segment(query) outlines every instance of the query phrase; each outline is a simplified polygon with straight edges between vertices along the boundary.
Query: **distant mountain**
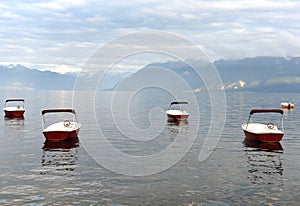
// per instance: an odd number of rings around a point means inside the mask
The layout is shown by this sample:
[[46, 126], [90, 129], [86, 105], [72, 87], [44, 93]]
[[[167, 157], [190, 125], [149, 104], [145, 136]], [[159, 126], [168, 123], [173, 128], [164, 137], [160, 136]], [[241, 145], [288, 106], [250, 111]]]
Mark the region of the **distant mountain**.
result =
[[[284, 57], [256, 57], [252, 58], [247, 58], [239, 60], [218, 60], [213, 63], [223, 82], [223, 84], [214, 89], [242, 91], [283, 92], [300, 92], [300, 57], [282, 58]], [[174, 83], [170, 86], [175, 88], [179, 85], [178, 81], [185, 81], [194, 91], [201, 91], [206, 89], [202, 80], [190, 66], [184, 62], [174, 61], [161, 63], [153, 63], [148, 65], [133, 73], [107, 74], [103, 80], [100, 89], [105, 90], [116, 87], [121, 90], [134, 90], [143, 87], [144, 84], [160, 85], [160, 83]], [[45, 90], [72, 90], [77, 76], [75, 73], [61, 74], [49, 71], [42, 71], [25, 67], [21, 65], [10, 65], [8, 66], [0, 66], [0, 89], [11, 89], [28, 90], [32, 89]], [[89, 84], [89, 79], [86, 79], [86, 83]], [[181, 77], [178, 79], [173, 77]]]
[[35, 69], [30, 69], [24, 66], [17, 64], [18, 65], [0, 66], [0, 89], [30, 90], [34, 89], [43, 90], [72, 90], [73, 88], [76, 76], [73, 75], [61, 74], [49, 71], [42, 71]]
[[[164, 63], [153, 63], [148, 65], [134, 73], [130, 75], [125, 78], [118, 84], [116, 86], [119, 90], [132, 91], [143, 88], [146, 85], [151, 86], [161, 86], [163, 85], [169, 88], [178, 89], [182, 89], [177, 86], [180, 86], [178, 81], [182, 81], [186, 82], [193, 88], [197, 88], [204, 85], [201, 79], [197, 75], [197, 74], [190, 66], [183, 62], [166, 62]], [[178, 79], [176, 78], [181, 77]]]
[[[300, 57], [282, 58], [284, 57], [256, 57], [252, 58], [247, 58], [240, 60], [220, 60], [213, 62], [223, 82], [223, 85], [219, 85], [219, 89], [230, 90], [237, 90], [258, 91], [269, 92], [267, 91], [278, 92], [300, 92]], [[145, 82], [158, 81], [165, 81], [161, 76], [153, 76], [153, 72], [155, 68], [169, 70], [175, 73], [187, 82], [191, 88], [197, 91], [202, 91], [205, 87], [202, 79], [198, 77], [195, 71], [186, 63], [177, 61], [172, 61], [174, 62], [154, 63], [150, 64], [123, 80], [119, 88], [126, 90], [131, 90], [140, 87]]]
[[281, 57], [256, 57], [252, 58], [247, 58], [240, 60], [220, 60], [213, 62], [223, 80], [225, 83], [229, 82], [233, 82], [237, 80], [244, 80], [248, 82], [267, 79], [283, 75], [300, 75], [300, 57], [285, 58]]
[[255, 57], [253, 58], [248, 58], [240, 60], [221, 60], [214, 62], [214, 64], [218, 71], [224, 83], [228, 83], [235, 82], [241, 80], [245, 82], [244, 86], [237, 89], [244, 90], [252, 91], [271, 92], [300, 92], [300, 57], [282, 58], [284, 57]]
[[260, 92], [300, 92], [300, 75], [298, 74], [293, 74], [295, 75], [289, 74], [291, 75], [280, 75], [273, 77], [260, 81], [254, 81], [247, 85], [248, 86], [240, 89], [242, 90]]

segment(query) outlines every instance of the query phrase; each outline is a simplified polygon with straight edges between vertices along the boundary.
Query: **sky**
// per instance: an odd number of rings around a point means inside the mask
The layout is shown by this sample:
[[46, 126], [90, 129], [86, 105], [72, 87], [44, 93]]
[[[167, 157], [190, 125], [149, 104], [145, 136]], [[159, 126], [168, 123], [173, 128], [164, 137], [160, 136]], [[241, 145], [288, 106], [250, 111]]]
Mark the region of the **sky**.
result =
[[201, 48], [211, 61], [222, 59], [239, 59], [258, 56], [300, 56], [300, 1], [292, 0], [214, 0], [210, 1], [194, 0], [171, 0], [167, 1], [159, 0], [130, 0], [126, 1], [80, 0], [12, 0], [0, 2], [0, 64], [22, 64], [31, 68], [54, 71], [63, 73], [68, 72], [79, 71], [90, 56], [101, 46], [121, 36], [135, 32], [144, 31], [157, 31], [170, 32], [185, 38]]

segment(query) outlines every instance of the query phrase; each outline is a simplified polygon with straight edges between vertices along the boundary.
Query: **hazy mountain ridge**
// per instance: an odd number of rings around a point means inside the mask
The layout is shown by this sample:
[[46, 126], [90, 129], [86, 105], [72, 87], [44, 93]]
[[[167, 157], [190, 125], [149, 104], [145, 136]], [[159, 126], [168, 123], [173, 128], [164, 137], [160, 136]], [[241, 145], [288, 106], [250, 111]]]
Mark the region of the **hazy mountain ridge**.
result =
[[69, 90], [73, 89], [74, 83], [76, 78], [77, 77], [73, 75], [61, 74], [55, 72], [47, 71], [42, 71], [35, 69], [30, 69], [26, 67], [19, 64], [15, 65], [11, 65], [7, 66], [0, 65], [0, 89], [6, 89], [27, 90], [31, 90], [35, 89], [42, 90]]
[[273, 77], [281, 75], [285, 75], [300, 74], [300, 57], [285, 58], [281, 57], [267, 57], [259, 56], [261, 57], [247, 58], [240, 60], [219, 60], [214, 62], [215, 67], [217, 68], [220, 75], [225, 83], [228, 82], [232, 82], [238, 79], [243, 79], [249, 81], [249, 82], [259, 80], [264, 80]]
[[[218, 87], [218, 89], [229, 90], [235, 90], [271, 92], [296, 92], [300, 91], [300, 57], [282, 58], [284, 57], [256, 57], [252, 58], [247, 58], [240, 60], [219, 60], [214, 62], [214, 65], [224, 84]], [[201, 91], [204, 87], [203, 81], [197, 76], [195, 71], [190, 66], [183, 62], [167, 62], [163, 63], [156, 63], [150, 64], [124, 80], [128, 82], [133, 81], [137, 76], [146, 71], [152, 69], [153, 66], [158, 67], [166, 68], [176, 73], [184, 79], [189, 84], [191, 88], [197, 91]]]
[[240, 60], [234, 60], [228, 61], [220, 60], [215, 62], [214, 64], [218, 71], [224, 83], [236, 82], [240, 80], [244, 81], [246, 84], [239, 88], [237, 88], [241, 90], [267, 92], [296, 92], [300, 91], [300, 57], [292, 57], [288, 58], [278, 57], [257, 57], [253, 58], [248, 58]]
[[[300, 92], [300, 57], [292, 57], [288, 58], [278, 57], [256, 57], [252, 58], [247, 58], [239, 60], [218, 60], [213, 63], [224, 84], [219, 85], [218, 89], [231, 90], [274, 92]], [[153, 63], [146, 66], [131, 75], [125, 74], [118, 76], [109, 76], [105, 78], [105, 83], [103, 89], [111, 88], [117, 81], [121, 82], [115, 86], [122, 90], [131, 90], [143, 85], [145, 82], [158, 84], [162, 81], [169, 81], [168, 76], [171, 73], [163, 73], [164, 71], [168, 70], [172, 71], [175, 76], [178, 76], [188, 83], [191, 88], [197, 91], [205, 89], [202, 79], [198, 77], [195, 71], [187, 64], [183, 62], [173, 61], [161, 63]], [[31, 69], [21, 65], [17, 64], [18, 65], [0, 66], [0, 89], [36, 90], [72, 90], [77, 77], [74, 73], [68, 74], [64, 74], [48, 71], [42, 71], [35, 69]], [[166, 77], [156, 77], [161, 74], [153, 70], [156, 69], [166, 75]]]

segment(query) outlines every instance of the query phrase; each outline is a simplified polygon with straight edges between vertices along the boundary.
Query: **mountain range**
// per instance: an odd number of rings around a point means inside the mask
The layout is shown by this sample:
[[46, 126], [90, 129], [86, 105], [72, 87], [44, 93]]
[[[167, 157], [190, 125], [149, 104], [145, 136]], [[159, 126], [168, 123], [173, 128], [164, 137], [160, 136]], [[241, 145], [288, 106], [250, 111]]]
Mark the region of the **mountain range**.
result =
[[[288, 58], [278, 57], [256, 57], [252, 58], [247, 58], [239, 60], [218, 60], [213, 63], [222, 80], [223, 84], [219, 85], [218, 89], [245, 91], [282, 92], [300, 92], [300, 57], [292, 57]], [[77, 76], [73, 74], [64, 74], [48, 71], [42, 71], [35, 69], [31, 69], [21, 65], [17, 64], [18, 65], [0, 66], [0, 89], [36, 90], [72, 90]], [[156, 75], [157, 71], [168, 70], [185, 81], [193, 89], [199, 91], [205, 88], [203, 81], [189, 65], [184, 62], [174, 61], [159, 63], [152, 63], [129, 75], [120, 76], [116, 77], [108, 76], [106, 80], [106, 86], [102, 89], [108, 89], [117, 86], [122, 86], [124, 90], [130, 90], [146, 82], [157, 81], [157, 82], [164, 81], [164, 77]]]
[[62, 74], [54, 72], [48, 71], [42, 71], [35, 69], [31, 69], [19, 64], [15, 65], [11, 65], [7, 66], [0, 66], [0, 89], [26, 90], [32, 90], [36, 89], [41, 90], [72, 90], [75, 82], [76, 76], [69, 74]]
[[300, 57], [292, 57], [288, 58], [278, 57], [256, 57], [254, 58], [248, 58], [240, 60], [221, 60], [214, 62], [214, 64], [218, 71], [222, 79], [225, 84], [235, 83], [238, 81], [242, 81], [245, 83], [242, 88], [237, 89], [252, 91], [279, 92], [300, 92]]
[[147, 77], [153, 79], [150, 74], [150, 70], [153, 70], [154, 67], [159, 68], [165, 68], [174, 72], [188, 83], [191, 88], [196, 91], [200, 91], [204, 89], [216, 89], [233, 90], [244, 91], [267, 92], [300, 92], [300, 57], [292, 57], [288, 58], [278, 57], [261, 57], [248, 58], [237, 60], [218, 60], [213, 63], [223, 83], [216, 88], [205, 88], [204, 82], [188, 64], [184, 62], [172, 62], [156, 63], [150, 64], [123, 80], [121, 85], [130, 85], [131, 81], [135, 83], [131, 85], [137, 85], [140, 81], [148, 82]]

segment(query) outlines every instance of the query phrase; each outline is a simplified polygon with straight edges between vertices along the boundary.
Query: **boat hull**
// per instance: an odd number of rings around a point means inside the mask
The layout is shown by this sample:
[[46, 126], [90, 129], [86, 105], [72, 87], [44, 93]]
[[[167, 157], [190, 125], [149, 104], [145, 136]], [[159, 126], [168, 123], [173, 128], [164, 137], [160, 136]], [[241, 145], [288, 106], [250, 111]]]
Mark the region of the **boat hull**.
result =
[[14, 111], [10, 111], [4, 110], [5, 114], [5, 117], [22, 117], [23, 116], [25, 111], [23, 110]]
[[271, 143], [276, 142], [280, 142], [282, 139], [284, 135], [285, 134], [279, 133], [255, 133], [244, 130], [243, 130], [245, 134], [246, 138], [248, 138], [250, 140], [263, 142], [267, 142]]
[[47, 140], [56, 141], [66, 140], [76, 138], [78, 138], [79, 130], [78, 128], [77, 130], [69, 131], [44, 131], [43, 133], [45, 137]]
[[168, 114], [167, 117], [168, 115], [168, 119], [174, 120], [183, 121], [188, 119], [189, 115], [172, 115]]

